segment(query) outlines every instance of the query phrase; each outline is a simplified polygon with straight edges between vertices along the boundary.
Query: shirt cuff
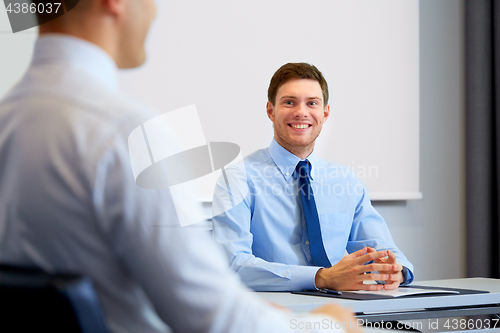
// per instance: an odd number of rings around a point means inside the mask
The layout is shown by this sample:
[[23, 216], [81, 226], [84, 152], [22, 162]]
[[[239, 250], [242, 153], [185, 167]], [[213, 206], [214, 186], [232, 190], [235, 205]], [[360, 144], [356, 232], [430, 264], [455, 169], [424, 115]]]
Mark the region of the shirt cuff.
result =
[[413, 282], [414, 277], [412, 272], [407, 267], [403, 266], [402, 272], [404, 280], [400, 285], [403, 286], [410, 284], [412, 282]]
[[315, 285], [315, 279], [317, 271], [323, 267], [303, 266], [296, 266], [293, 271], [291, 278], [291, 290], [294, 291], [309, 290], [313, 290], [317, 289]]

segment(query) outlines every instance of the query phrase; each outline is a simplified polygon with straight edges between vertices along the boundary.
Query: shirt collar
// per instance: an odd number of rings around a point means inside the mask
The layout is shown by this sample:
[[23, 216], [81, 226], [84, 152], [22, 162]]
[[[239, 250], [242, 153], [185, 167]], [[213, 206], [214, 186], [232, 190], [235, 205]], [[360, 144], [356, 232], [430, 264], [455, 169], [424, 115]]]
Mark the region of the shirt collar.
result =
[[[274, 136], [269, 147], [268, 146], [268, 151], [272, 159], [282, 174], [285, 180], [288, 181], [293, 174], [297, 165], [301, 160], [301, 159], [287, 150], [275, 141]], [[310, 170], [310, 178], [314, 180], [314, 167], [316, 164], [316, 159], [313, 151], [304, 161], [308, 161], [311, 165]]]
[[32, 66], [51, 64], [63, 64], [67, 66], [73, 66], [91, 76], [104, 85], [113, 89], [118, 90], [117, 66], [111, 57], [102, 49], [94, 44], [79, 38], [64, 34], [47, 34], [39, 37], [35, 43], [34, 54], [32, 61]]

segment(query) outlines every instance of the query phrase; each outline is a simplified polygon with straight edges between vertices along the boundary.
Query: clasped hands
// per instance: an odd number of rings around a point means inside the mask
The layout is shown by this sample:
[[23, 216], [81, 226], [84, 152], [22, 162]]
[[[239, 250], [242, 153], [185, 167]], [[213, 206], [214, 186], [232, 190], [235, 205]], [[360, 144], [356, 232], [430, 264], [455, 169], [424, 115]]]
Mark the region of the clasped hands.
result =
[[[333, 289], [334, 290], [366, 290], [375, 291], [383, 289], [389, 290], [395, 289], [404, 281], [402, 273], [402, 265], [397, 263], [395, 254], [391, 250], [383, 251], [377, 251], [369, 246], [343, 257], [338, 263], [331, 267], [321, 269], [316, 273], [315, 282], [317, 288]], [[377, 280], [383, 280], [386, 284], [364, 284], [363, 281], [375, 281]], [[371, 264], [364, 264], [373, 260]]]

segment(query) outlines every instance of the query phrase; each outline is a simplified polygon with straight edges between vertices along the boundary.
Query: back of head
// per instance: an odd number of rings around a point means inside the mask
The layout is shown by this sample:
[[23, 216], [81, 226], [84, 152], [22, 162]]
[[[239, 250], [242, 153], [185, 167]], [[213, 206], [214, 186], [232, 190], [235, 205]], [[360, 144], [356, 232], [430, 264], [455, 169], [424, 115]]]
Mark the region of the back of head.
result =
[[[66, 0], [65, 13], [55, 18], [45, 13], [37, 14], [40, 35], [55, 33], [64, 34], [83, 39], [100, 47], [111, 57], [120, 68], [131, 68], [139, 66], [144, 62], [146, 57], [145, 48], [145, 41], [151, 24], [156, 15], [156, 3], [152, 0]], [[48, 3], [48, 0], [31, 0], [36, 3]]]
[[316, 81], [319, 83], [323, 93], [324, 105], [328, 104], [329, 95], [327, 82], [320, 71], [313, 65], [306, 63], [287, 63], [277, 70], [271, 79], [268, 91], [268, 99], [274, 106], [278, 90], [282, 85], [291, 80], [302, 79], [308, 79]]
[[57, 26], [61, 27], [66, 25], [70, 22], [75, 23], [75, 19], [81, 18], [83, 14], [92, 6], [94, 0], [65, 0], [62, 4], [55, 3], [51, 0], [32, 0], [30, 1], [36, 5], [36, 8], [41, 9], [35, 12], [38, 23], [40, 32], [43, 33], [48, 30], [53, 29]]

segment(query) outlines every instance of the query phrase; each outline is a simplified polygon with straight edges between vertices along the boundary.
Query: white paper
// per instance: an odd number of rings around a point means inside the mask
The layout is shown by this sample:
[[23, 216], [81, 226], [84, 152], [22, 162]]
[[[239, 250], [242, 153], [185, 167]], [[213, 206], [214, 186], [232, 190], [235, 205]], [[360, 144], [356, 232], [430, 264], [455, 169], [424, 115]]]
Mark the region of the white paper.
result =
[[383, 296], [398, 297], [413, 295], [428, 294], [445, 293], [452, 294], [459, 294], [459, 292], [455, 291], [435, 289], [408, 288], [396, 288], [398, 289], [388, 290], [383, 289], [379, 291], [369, 291], [365, 290], [357, 291], [347, 291], [350, 293], [366, 294], [373, 295]]

